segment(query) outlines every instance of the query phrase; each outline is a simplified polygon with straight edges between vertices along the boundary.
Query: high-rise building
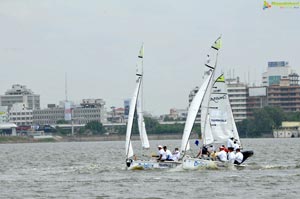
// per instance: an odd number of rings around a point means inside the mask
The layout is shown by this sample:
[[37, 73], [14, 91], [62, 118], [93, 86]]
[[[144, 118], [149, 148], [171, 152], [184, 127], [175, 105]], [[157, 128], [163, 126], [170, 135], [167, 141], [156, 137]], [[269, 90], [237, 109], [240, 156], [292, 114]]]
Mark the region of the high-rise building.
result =
[[300, 86], [298, 85], [292, 85], [286, 84], [282, 84], [269, 86], [268, 89], [268, 105], [270, 106], [274, 106], [282, 108], [284, 111], [289, 112], [293, 112], [300, 111]]
[[289, 62], [282, 61], [278, 62], [268, 62], [268, 67], [267, 72], [263, 73], [263, 84], [268, 86], [267, 92], [268, 100], [268, 106], [276, 106], [282, 108], [284, 111], [289, 112], [300, 111], [300, 95], [299, 76], [297, 73], [293, 72], [291, 68], [288, 63]]
[[0, 95], [0, 105], [3, 106], [8, 106], [9, 111], [13, 105], [13, 104], [18, 103], [23, 103], [27, 105], [25, 106], [29, 109], [33, 110], [40, 109], [40, 95], [35, 94], [29, 89], [27, 89], [25, 85], [15, 84], [14, 84], [11, 89], [7, 90], [5, 93], [5, 95]]
[[267, 72], [264, 72], [262, 78], [263, 86], [279, 85], [281, 79], [289, 79], [289, 76], [292, 72], [291, 67], [290, 67], [288, 62], [284, 61], [270, 61], [272, 62], [268, 62], [268, 65]]
[[247, 117], [252, 117], [253, 115], [253, 111], [257, 109], [260, 109], [268, 105], [267, 96], [267, 87], [261, 86], [259, 87], [248, 87], [247, 107]]
[[237, 79], [226, 79], [227, 85], [228, 96], [230, 101], [231, 106], [233, 115], [236, 122], [239, 121], [243, 120], [247, 118], [247, 103], [248, 89], [246, 84], [242, 83], [239, 81], [239, 77], [235, 78]]

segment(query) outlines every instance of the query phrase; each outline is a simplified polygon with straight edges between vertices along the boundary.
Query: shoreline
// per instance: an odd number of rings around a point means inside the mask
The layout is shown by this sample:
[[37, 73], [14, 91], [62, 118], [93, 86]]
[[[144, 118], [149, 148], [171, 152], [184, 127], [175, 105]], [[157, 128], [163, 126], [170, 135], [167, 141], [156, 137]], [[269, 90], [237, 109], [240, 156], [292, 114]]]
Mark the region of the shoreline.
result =
[[[60, 142], [85, 142], [106, 141], [125, 141], [125, 135], [100, 135], [98, 136], [53, 136], [53, 138], [37, 139], [32, 138], [34, 137], [22, 136], [0, 136], [0, 144], [4, 144], [25, 143], [31, 143]], [[180, 134], [151, 134], [147, 136], [149, 140], [164, 140], [173, 139], [177, 140], [178, 139], [182, 139], [182, 135]], [[132, 135], [131, 140], [135, 141], [140, 139], [139, 135]], [[198, 138], [197, 134], [194, 134], [190, 136], [193, 140]]]

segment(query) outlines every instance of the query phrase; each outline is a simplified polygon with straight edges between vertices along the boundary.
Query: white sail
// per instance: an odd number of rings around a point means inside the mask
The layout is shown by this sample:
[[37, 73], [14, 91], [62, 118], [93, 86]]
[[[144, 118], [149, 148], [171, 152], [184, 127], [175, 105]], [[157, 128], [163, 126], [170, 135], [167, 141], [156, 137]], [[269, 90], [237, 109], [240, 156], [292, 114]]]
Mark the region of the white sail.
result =
[[[140, 137], [140, 138], [142, 145], [143, 148], [146, 149], [150, 148], [149, 142], [146, 130], [145, 125], [143, 114], [143, 108], [142, 104], [143, 96], [142, 97], [143, 91], [143, 79], [141, 76], [141, 88], [138, 97], [136, 109], [138, 118], [138, 126]], [[144, 46], [143, 43], [139, 52], [138, 58], [140, 59], [140, 67], [137, 67], [137, 73], [144, 75], [143, 74], [143, 66], [144, 50]]]
[[236, 139], [238, 140], [239, 145], [241, 145], [240, 139], [239, 136], [236, 125], [233, 115], [232, 110], [230, 103], [227, 89], [226, 83], [225, 81], [223, 82], [225, 93], [226, 91], [227, 97], [225, 101], [225, 104], [228, 116], [227, 121], [228, 119], [228, 125], [229, 123], [228, 127], [231, 131], [230, 137], [231, 136], [232, 136]]
[[209, 106], [209, 116], [210, 116], [207, 120], [210, 124], [214, 143], [224, 143], [230, 137], [234, 137], [239, 140], [239, 138], [236, 126], [234, 121], [232, 112], [230, 104], [227, 90], [224, 75], [222, 75], [218, 77], [214, 83], [211, 93], [210, 101]]
[[138, 96], [141, 82], [141, 75], [139, 74], [137, 74], [136, 87], [134, 91], [134, 93], [131, 99], [129, 112], [127, 125], [126, 136], [125, 148], [126, 152], [126, 157], [128, 158], [132, 156], [133, 156], [133, 151], [131, 142], [130, 138], [131, 138], [132, 125], [133, 125], [134, 114], [136, 106]]
[[[216, 66], [218, 53], [217, 53], [221, 46], [221, 37], [219, 37], [214, 43], [211, 47], [210, 50], [209, 54], [207, 56], [207, 61], [205, 65], [206, 67], [210, 68], [209, 72], [206, 75], [206, 76], [205, 80], [196, 94], [190, 105], [184, 129], [181, 146], [181, 151], [184, 152], [188, 150], [189, 148], [189, 143], [188, 141], [198, 112], [200, 108], [204, 104], [208, 105], [208, 101], [207, 103], [203, 103], [203, 99], [206, 94], [211, 87], [210, 86], [212, 81], [211, 80], [213, 79]], [[203, 132], [202, 135], [206, 133], [207, 140], [210, 136], [209, 132], [200, 131]], [[206, 119], [202, 120], [205, 121]]]
[[223, 75], [220, 75], [214, 83], [213, 87], [211, 91], [210, 103], [209, 104], [209, 114], [210, 116], [209, 121], [211, 125], [212, 132], [214, 140], [214, 143], [224, 143], [229, 137], [233, 136], [232, 131], [232, 125], [229, 120], [228, 122], [229, 116], [228, 112], [230, 109], [227, 102], [228, 100], [228, 95], [226, 89], [225, 81]]
[[188, 150], [188, 146], [189, 144], [188, 142], [190, 135], [192, 129], [198, 112], [202, 101], [206, 90], [209, 83], [212, 75], [214, 73], [210, 73], [206, 78], [205, 80], [196, 94], [190, 105], [184, 129], [181, 146], [181, 151], [184, 152]]
[[201, 107], [201, 132], [203, 143], [203, 145], [207, 145], [213, 143], [214, 139], [212, 133], [211, 125], [209, 121], [210, 116], [209, 113], [209, 106], [210, 98], [214, 80], [215, 72], [217, 66], [218, 50], [220, 49], [221, 45], [221, 37], [219, 37], [214, 43], [211, 47], [210, 51], [211, 51], [207, 56], [207, 62], [205, 65], [210, 68], [214, 68], [213, 72], [212, 73], [211, 79], [206, 90], [206, 91]]
[[138, 121], [138, 125], [142, 147], [148, 149], [146, 148], [150, 148], [148, 137], [146, 131], [144, 119], [141, 105], [141, 94], [140, 92], [139, 97], [137, 103], [137, 109]]

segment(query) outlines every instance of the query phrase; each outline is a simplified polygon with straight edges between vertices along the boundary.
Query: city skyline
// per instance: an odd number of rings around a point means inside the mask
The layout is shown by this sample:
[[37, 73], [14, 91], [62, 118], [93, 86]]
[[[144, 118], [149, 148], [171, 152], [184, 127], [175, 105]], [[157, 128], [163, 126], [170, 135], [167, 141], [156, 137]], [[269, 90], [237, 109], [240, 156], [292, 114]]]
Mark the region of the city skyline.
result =
[[170, 108], [186, 108], [188, 104], [188, 95], [193, 88], [201, 85], [206, 53], [213, 41], [222, 33], [223, 44], [219, 57], [218, 67], [227, 75], [227, 71], [232, 70], [244, 82], [261, 84], [262, 73], [267, 71], [267, 61], [288, 61], [293, 69], [298, 73], [300, 62], [296, 54], [300, 51], [299, 42], [300, 27], [295, 25], [300, 14], [299, 9], [280, 9], [274, 8], [263, 10], [263, 1], [219, 1], [201, 2], [159, 1], [147, 2], [133, 1], [129, 2], [117, 1], [71, 1], [50, 1], [46, 0], [41, 2], [25, 1], [0, 1], [0, 23], [2, 28], [0, 40], [0, 65], [2, 72], [0, 91], [1, 95], [14, 84], [20, 84], [25, 85], [35, 93], [40, 95], [42, 108], [51, 103], [57, 103], [65, 98], [65, 73], [68, 73], [68, 99], [76, 102], [84, 98], [102, 98], [106, 103], [108, 110], [110, 106], [123, 107], [123, 101], [131, 97], [134, 89], [137, 58], [141, 43], [145, 44], [144, 73], [144, 110], [154, 115], [168, 113]]

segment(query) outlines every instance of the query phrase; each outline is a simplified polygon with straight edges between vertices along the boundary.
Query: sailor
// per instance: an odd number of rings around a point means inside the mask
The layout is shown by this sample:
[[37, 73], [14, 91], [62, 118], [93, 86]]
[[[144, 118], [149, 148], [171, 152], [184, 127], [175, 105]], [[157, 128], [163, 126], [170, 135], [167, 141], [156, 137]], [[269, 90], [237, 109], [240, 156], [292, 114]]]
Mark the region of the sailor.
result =
[[238, 165], [242, 163], [243, 159], [243, 154], [241, 153], [239, 148], [237, 148], [236, 151], [234, 164], [238, 164]]
[[215, 151], [215, 147], [212, 145], [210, 145], [207, 150], [208, 150], [209, 155], [213, 153]]
[[172, 155], [171, 151], [167, 149], [167, 146], [164, 146], [163, 149], [165, 153], [166, 158], [163, 160], [172, 161], [173, 161], [172, 156]]
[[239, 144], [238, 144], [236, 139], [235, 138], [233, 146], [234, 150], [235, 152], [238, 147], [239, 149]]
[[226, 153], [224, 148], [222, 147], [218, 148], [221, 150], [217, 153], [217, 159], [223, 162], [227, 161], [227, 153]]
[[173, 161], [178, 161], [180, 157], [180, 152], [178, 148], [175, 148], [174, 152], [172, 153], [172, 157]]
[[236, 157], [234, 151], [233, 153], [233, 149], [234, 148], [230, 147], [228, 149], [228, 162], [233, 163], [234, 163]]
[[158, 159], [157, 160], [159, 161], [167, 159], [166, 158], [165, 151], [164, 151], [162, 146], [160, 145], [158, 145]]
[[228, 150], [225, 146], [225, 145], [220, 146], [225, 149], [224, 150], [227, 154], [228, 152]]
[[232, 145], [234, 145], [234, 141], [233, 143], [234, 137], [230, 137], [227, 141], [227, 148], [231, 147], [235, 147]]
[[196, 158], [207, 157], [208, 155], [208, 151], [206, 146], [204, 146], [201, 148], [200, 149], [196, 157]]

